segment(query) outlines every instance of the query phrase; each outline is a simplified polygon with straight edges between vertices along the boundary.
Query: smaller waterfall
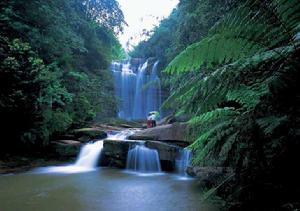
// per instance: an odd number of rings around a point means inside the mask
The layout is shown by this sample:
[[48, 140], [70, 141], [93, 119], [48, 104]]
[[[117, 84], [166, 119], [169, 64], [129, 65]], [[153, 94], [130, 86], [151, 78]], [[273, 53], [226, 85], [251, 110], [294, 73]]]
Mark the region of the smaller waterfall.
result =
[[188, 176], [186, 172], [188, 166], [189, 167], [190, 165], [192, 156], [191, 155], [191, 151], [185, 148], [181, 150], [180, 149], [179, 155], [177, 160], [176, 158], [176, 169], [178, 173], [182, 176], [188, 177], [186, 176]]
[[96, 167], [102, 150], [103, 148], [103, 141], [97, 141], [93, 143], [89, 143], [83, 146], [81, 150], [77, 160], [74, 165], [74, 166], [83, 167], [87, 168], [92, 169]]
[[46, 167], [38, 168], [36, 172], [41, 173], [75, 173], [91, 171], [96, 170], [97, 164], [101, 154], [101, 152], [103, 148], [103, 142], [102, 140], [91, 143], [85, 144], [82, 148], [76, 161], [73, 165], [59, 166]]
[[128, 151], [127, 161], [127, 165], [126, 167], [127, 169], [143, 173], [149, 173], [160, 172], [161, 170], [160, 162], [159, 157], [157, 150], [152, 149], [148, 148], [143, 145], [136, 145], [134, 148]]

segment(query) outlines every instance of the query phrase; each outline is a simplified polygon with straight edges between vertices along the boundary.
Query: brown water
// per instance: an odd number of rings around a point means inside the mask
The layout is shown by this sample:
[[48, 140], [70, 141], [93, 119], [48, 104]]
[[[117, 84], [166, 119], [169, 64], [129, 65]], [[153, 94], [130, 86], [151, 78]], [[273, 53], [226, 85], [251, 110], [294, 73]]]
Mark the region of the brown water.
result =
[[96, 210], [105, 211], [175, 211], [211, 211], [216, 210], [201, 202], [201, 193], [198, 189], [195, 180], [180, 180], [175, 175], [169, 174], [164, 174], [152, 176], [144, 176], [128, 173], [120, 170], [103, 168], [91, 172], [72, 174], [49, 174], [31, 173], [0, 176], [0, 211], [21, 211], [32, 210], [45, 211], [49, 210], [54, 211], [58, 210], [69, 211], [82, 211]]

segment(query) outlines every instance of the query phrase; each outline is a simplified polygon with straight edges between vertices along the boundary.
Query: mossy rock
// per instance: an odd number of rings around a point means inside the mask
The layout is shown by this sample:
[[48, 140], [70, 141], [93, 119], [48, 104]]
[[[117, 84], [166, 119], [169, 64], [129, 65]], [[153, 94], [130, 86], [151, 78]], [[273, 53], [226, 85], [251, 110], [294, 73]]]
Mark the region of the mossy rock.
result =
[[[96, 128], [80, 128], [82, 129], [78, 129], [74, 130], [72, 134], [79, 140], [84, 142], [90, 140], [99, 139], [103, 139], [107, 137], [107, 133], [103, 131]], [[83, 137], [85, 138], [82, 138]]]
[[56, 153], [61, 157], [76, 157], [78, 154], [80, 150], [81, 146], [80, 142], [75, 141], [71, 141], [74, 143], [66, 143], [62, 141], [53, 141], [52, 144], [52, 148], [53, 148], [55, 153]]

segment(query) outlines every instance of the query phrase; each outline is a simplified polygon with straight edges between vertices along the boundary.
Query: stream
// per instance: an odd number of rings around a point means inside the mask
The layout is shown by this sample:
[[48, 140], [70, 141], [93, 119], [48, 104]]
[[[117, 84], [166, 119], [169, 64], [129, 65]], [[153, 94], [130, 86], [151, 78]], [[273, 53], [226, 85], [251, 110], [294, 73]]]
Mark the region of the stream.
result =
[[[158, 210], [177, 211], [187, 210], [196, 211], [210, 211], [215, 209], [209, 205], [201, 201], [202, 192], [198, 189], [196, 180], [188, 178], [178, 173], [166, 173], [161, 171], [157, 152], [142, 145], [138, 145], [128, 151], [127, 170], [102, 167], [97, 167], [97, 160], [99, 159], [103, 146], [103, 140], [83, 145], [75, 163], [62, 166], [54, 166], [38, 168], [26, 173], [16, 174], [8, 174], [0, 176], [0, 210], [8, 211], [13, 210], [66, 210], [79, 211], [83, 210], [118, 211], [133, 211], [137, 210], [148, 211]], [[126, 132], [122, 135], [118, 134], [114, 134], [115, 137], [126, 139]]]

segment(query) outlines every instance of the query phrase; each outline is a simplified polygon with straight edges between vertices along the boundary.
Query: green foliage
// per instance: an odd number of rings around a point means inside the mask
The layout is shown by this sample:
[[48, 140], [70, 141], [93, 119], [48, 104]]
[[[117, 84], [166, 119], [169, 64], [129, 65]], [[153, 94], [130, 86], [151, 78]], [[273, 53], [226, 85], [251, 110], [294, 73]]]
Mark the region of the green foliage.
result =
[[279, 127], [278, 126], [282, 125], [283, 123], [287, 121], [288, 117], [286, 116], [278, 117], [271, 115], [273, 116], [269, 116], [261, 118], [256, 120], [257, 124], [263, 129], [263, 131], [266, 135], [270, 135], [273, 134], [275, 129]]
[[223, 142], [225, 138], [233, 140], [236, 135], [233, 123], [239, 112], [232, 108], [228, 108], [219, 108], [209, 112], [204, 113], [199, 116], [193, 118], [188, 122], [190, 126], [190, 134], [192, 134], [188, 138], [192, 140], [196, 138], [196, 140], [188, 147], [195, 152], [196, 156], [193, 162], [196, 164], [209, 165], [217, 164], [213, 162], [217, 162], [220, 160], [210, 159], [205, 159], [207, 156], [212, 158], [212, 155], [221, 155], [221, 159], [226, 159], [226, 156], [232, 145], [234, 141], [230, 141], [231, 145], [229, 142], [220, 149], [215, 145], [220, 145], [220, 142]]
[[14, 134], [7, 146], [12, 145], [21, 139], [25, 143], [39, 145], [47, 144], [49, 139], [53, 136], [64, 132], [71, 127], [80, 126], [96, 119], [115, 115], [116, 109], [116, 104], [113, 94], [113, 81], [108, 67], [113, 59], [118, 59], [124, 56], [124, 52], [116, 37], [116, 33], [122, 30], [124, 23], [123, 14], [116, 1], [76, 0], [67, 1], [63, 0], [44, 1], [38, 0], [33, 1], [13, 0], [0, 2], [0, 24], [1, 28], [0, 37], [0, 83], [1, 89], [0, 94], [1, 98], [0, 103], [1, 124], [5, 125], [4, 130], [7, 135]]
[[[199, 41], [192, 44], [184, 50], [171, 61], [166, 69], [172, 93], [164, 103], [165, 107], [172, 109], [181, 114], [187, 114], [194, 117], [189, 121], [190, 129], [187, 139], [192, 143], [189, 147], [194, 153], [193, 164], [203, 166], [229, 166], [235, 168], [238, 181], [232, 188], [241, 200], [251, 206], [251, 199], [257, 200], [257, 195], [262, 186], [267, 188], [265, 190], [282, 191], [287, 183], [281, 179], [285, 177], [282, 169], [293, 173], [293, 168], [288, 165], [296, 159], [299, 148], [297, 131], [299, 130], [298, 105], [299, 94], [297, 84], [299, 84], [299, 41], [300, 5], [298, 0], [272, 0], [264, 1], [248, 0], [226, 15], [210, 29], [207, 36]], [[223, 181], [208, 192], [208, 196], [217, 191], [224, 185]], [[278, 185], [272, 189], [264, 185], [271, 183]], [[262, 181], [255, 190], [256, 181]], [[279, 175], [276, 179], [270, 179], [274, 174]], [[273, 194], [272, 191], [263, 191], [264, 193]], [[291, 184], [295, 184], [296, 178], [295, 176]], [[240, 187], [252, 187], [245, 190]], [[242, 197], [247, 192], [247, 198]], [[295, 188], [289, 187], [296, 193]], [[286, 192], [290, 197], [294, 195]]]
[[266, 84], [262, 83], [263, 84], [255, 84], [254, 86], [250, 87], [244, 86], [246, 85], [242, 85], [237, 89], [233, 90], [229, 90], [226, 96], [226, 99], [229, 101], [233, 101], [237, 102], [246, 107], [249, 109], [254, 108], [260, 101], [261, 96], [262, 96], [268, 93], [268, 87]]
[[[290, 59], [296, 54], [299, 44], [294, 38], [299, 24], [299, 4], [295, 1], [270, 1], [266, 2], [254, 1], [247, 1], [227, 15], [213, 27], [209, 31], [208, 36], [199, 42], [193, 44], [177, 56], [168, 66], [166, 70], [170, 77], [168, 82], [172, 84], [172, 94], [164, 103], [164, 107], [176, 110], [178, 114], [197, 115], [189, 121], [191, 129], [188, 139], [195, 142], [189, 147], [195, 152], [194, 164], [207, 165], [223, 165], [232, 161], [231, 165], [236, 165], [237, 159], [229, 159], [230, 153], [238, 153], [246, 146], [241, 139], [243, 129], [239, 122], [251, 123], [250, 119], [257, 118], [256, 122], [267, 136], [274, 135], [274, 130], [287, 122], [288, 116], [270, 118], [269, 115], [257, 117], [260, 112], [256, 111], [267, 103], [266, 99], [272, 98], [287, 87], [287, 72], [295, 74], [294, 68], [297, 66]], [[245, 166], [249, 164], [245, 159]]]
[[294, 1], [270, 1], [270, 3], [263, 3], [259, 1], [250, 0], [243, 4], [225, 17], [211, 29], [208, 36], [200, 41], [191, 45], [177, 56], [168, 66], [165, 70], [169, 73], [196, 70], [203, 66], [210, 68], [226, 63], [240, 59], [249, 57], [264, 51], [275, 48], [284, 43], [292, 42], [293, 36], [297, 31], [300, 9], [298, 4]]
[[84, 1], [80, 1], [77, 3], [78, 7], [81, 3], [81, 9], [85, 12], [87, 17], [92, 20], [93, 20], [110, 29], [113, 31], [120, 32], [123, 30], [123, 24], [125, 24], [123, 12], [122, 12], [118, 3], [116, 0], [82, 0]]

